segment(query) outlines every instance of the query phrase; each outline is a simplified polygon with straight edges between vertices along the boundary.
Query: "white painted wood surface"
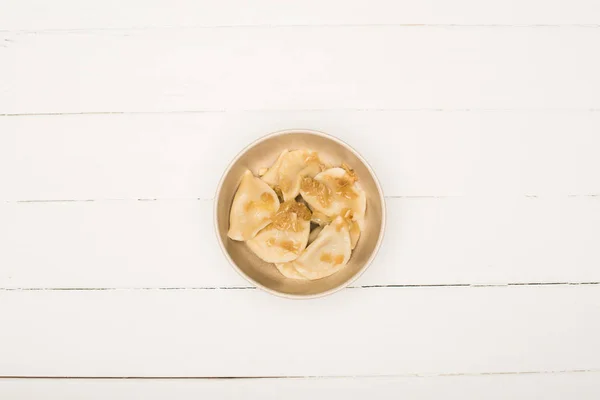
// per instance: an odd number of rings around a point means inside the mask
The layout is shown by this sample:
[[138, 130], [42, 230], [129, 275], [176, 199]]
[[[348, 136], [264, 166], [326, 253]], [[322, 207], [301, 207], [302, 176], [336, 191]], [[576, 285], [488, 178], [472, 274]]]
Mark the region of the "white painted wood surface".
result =
[[84, 3], [74, 0], [57, 0], [50, 4], [42, 0], [3, 1], [8, 6], [0, 16], [0, 24], [4, 30], [73, 30], [166, 27], [264, 26], [319, 25], [445, 24], [476, 25], [598, 25], [600, 13], [595, 0], [549, 0], [542, 4], [537, 0], [511, 0], [483, 3], [476, 0], [454, 0], [450, 2], [442, 0], [375, 0], [368, 2], [360, 0], [307, 0], [300, 2], [283, 2], [276, 0], [254, 0], [251, 7], [245, 0], [221, 0], [218, 5], [206, 1], [182, 0], [156, 0], [128, 3], [126, 7], [117, 0], [108, 0], [101, 3]]
[[[314, 1], [199, 1], [101, 2], [0, 0], [0, 399], [89, 399], [233, 397], [343, 398], [499, 398], [595, 399], [600, 397], [600, 44], [600, 3], [591, 0], [513, 1], [436, 0]], [[212, 197], [222, 170], [243, 145], [268, 132], [297, 126], [332, 132], [358, 149], [375, 168], [387, 197], [389, 216], [384, 246], [372, 267], [351, 287], [327, 299], [294, 302], [278, 299], [252, 288], [227, 265], [216, 245], [212, 225]]]
[[291, 301], [250, 289], [193, 290], [115, 290], [79, 291], [47, 290], [2, 292], [3, 338], [0, 348], [4, 360], [0, 365], [0, 375], [67, 376], [189, 376], [193, 377], [236, 376], [330, 376], [471, 373], [595, 370], [598, 362], [600, 327], [598, 316], [600, 301], [597, 285], [506, 287], [389, 288], [349, 289], [337, 296], [314, 301]]
[[[6, 246], [0, 257], [3, 273], [0, 281], [5, 288], [104, 288], [249, 286], [226, 262], [216, 241], [212, 224], [212, 201], [196, 200], [109, 200], [105, 201], [10, 203], [0, 204], [0, 240]], [[600, 282], [600, 201], [595, 197], [559, 198], [497, 198], [448, 197], [444, 198], [388, 198], [388, 224], [386, 239], [373, 268], [369, 269], [355, 285], [414, 285]]]
[[116, 400], [126, 400], [138, 398], [143, 394], [144, 399], [152, 400], [170, 398], [185, 400], [206, 396], [210, 398], [240, 398], [279, 399], [284, 395], [286, 399], [299, 400], [310, 398], [323, 398], [340, 397], [353, 400], [369, 398], [375, 395], [379, 399], [394, 400], [401, 396], [417, 399], [462, 398], [483, 398], [493, 400], [516, 399], [526, 400], [540, 398], [555, 400], [574, 398], [584, 400], [596, 400], [599, 372], [572, 373], [556, 373], [461, 376], [425, 377], [368, 377], [269, 379], [212, 379], [200, 380], [196, 379], [174, 380], [170, 379], [152, 380], [121, 379], [93, 380], [54, 379], [50, 380], [28, 380], [6, 379], [0, 382], [0, 395], [4, 398], [46, 398], [50, 392], [62, 400], [78, 400], [82, 399], [101, 400], [108, 398]]
[[2, 200], [31, 200], [148, 199], [212, 199], [221, 173], [232, 159], [244, 146], [267, 132], [293, 127], [311, 127], [335, 134], [359, 150], [375, 169], [387, 196], [523, 196], [528, 195], [561, 196], [600, 194], [598, 150], [600, 146], [600, 112], [577, 111], [336, 111], [281, 111], [137, 114], [4, 117], [0, 121], [0, 172]]
[[5, 41], [0, 67], [0, 75], [8, 77], [3, 83], [0, 109], [7, 114], [86, 112], [136, 112], [194, 110], [283, 109], [441, 109], [539, 109], [600, 108], [600, 84], [597, 77], [600, 59], [595, 49], [600, 41], [600, 29], [579, 27], [544, 28], [536, 27], [499, 28], [412, 26], [369, 26], [188, 28], [61, 32], [10, 32], [1, 34]]

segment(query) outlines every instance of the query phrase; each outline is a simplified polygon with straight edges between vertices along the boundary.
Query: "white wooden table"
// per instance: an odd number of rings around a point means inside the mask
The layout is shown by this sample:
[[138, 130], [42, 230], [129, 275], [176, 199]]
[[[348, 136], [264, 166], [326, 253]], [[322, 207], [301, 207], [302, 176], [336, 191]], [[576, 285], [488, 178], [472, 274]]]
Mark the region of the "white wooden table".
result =
[[[154, 0], [150, 1], [0, 0], [0, 399], [181, 399], [249, 397], [259, 399], [345, 398], [600, 399], [600, 3], [595, 0], [360, 0], [246, 1]], [[226, 262], [217, 245], [212, 226], [212, 197], [222, 170], [243, 146], [266, 132], [295, 127], [318, 129], [337, 135], [359, 150], [376, 170], [386, 193], [389, 217], [384, 245], [374, 264], [352, 287], [327, 298], [309, 301], [285, 301], [250, 287]]]

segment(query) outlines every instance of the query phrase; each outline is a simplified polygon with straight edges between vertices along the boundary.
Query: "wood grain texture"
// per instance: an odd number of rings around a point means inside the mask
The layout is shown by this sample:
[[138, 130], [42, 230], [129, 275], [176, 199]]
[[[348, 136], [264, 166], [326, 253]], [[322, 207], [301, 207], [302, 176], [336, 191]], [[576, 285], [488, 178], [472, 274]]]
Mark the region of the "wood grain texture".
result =
[[[0, 204], [0, 240], [4, 247], [0, 255], [0, 288], [126, 288], [171, 287], [176, 288], [249, 286], [228, 264], [217, 245], [212, 222], [212, 201], [177, 200], [167, 201], [134, 201], [115, 201]], [[412, 285], [600, 282], [600, 203], [599, 199], [590, 197], [554, 199], [523, 198], [452, 198], [388, 199], [388, 227], [382, 249], [371, 267], [354, 285]]]
[[83, 112], [272, 109], [499, 109], [600, 109], [600, 58], [594, 50], [600, 40], [600, 29], [562, 28], [528, 28], [490, 29], [471, 27], [428, 27], [364, 26], [360, 27], [334, 27], [180, 28], [165, 31], [161, 29], [35, 33], [21, 32], [3, 33], [0, 38], [5, 43], [0, 49], [0, 74], [3, 78], [0, 90], [0, 114]]
[[585, 372], [580, 373], [520, 374], [510, 375], [422, 377], [348, 377], [344, 378], [284, 379], [141, 380], [82, 380], [60, 379], [47, 380], [27, 379], [23, 380], [9, 379], [0, 379], [0, 397], [14, 400], [38, 398], [48, 398], [64, 400], [104, 400], [108, 398], [115, 400], [129, 400], [133, 398], [142, 398], [149, 400], [176, 398], [180, 400], [197, 399], [201, 396], [219, 399], [224, 398], [267, 399], [280, 399], [283, 393], [288, 400], [303, 400], [307, 398], [321, 398], [340, 397], [351, 400], [373, 397], [392, 400], [404, 395], [411, 399], [463, 398], [470, 399], [485, 398], [490, 400], [543, 398], [547, 400], [562, 400], [575, 397], [580, 400], [595, 400], [600, 390], [600, 372]]
[[140, 2], [129, 2], [125, 8], [120, 1], [110, 0], [99, 3], [83, 3], [72, 0], [59, 0], [50, 4], [41, 0], [13, 1], [2, 0], [5, 11], [0, 16], [0, 30], [48, 30], [147, 27], [258, 25], [377, 24], [600, 24], [600, 11], [595, 0], [553, 0], [542, 3], [536, 0], [510, 0], [499, 2], [482, 2], [474, 0], [454, 0], [450, 2], [442, 0], [376, 0], [367, 2], [359, 0], [330, 0], [326, 1], [310, 0], [299, 2], [283, 2], [275, 0], [255, 0], [250, 7], [244, 0], [223, 0], [216, 3], [208, 1], [180, 0], [175, 1], [159, 0]]
[[427, 288], [347, 290], [330, 297], [312, 301], [289, 301], [258, 291], [237, 290], [127, 291], [0, 291], [0, 312], [3, 317], [3, 327], [0, 333], [0, 375], [66, 376], [295, 376], [471, 373], [583, 370], [600, 370], [600, 347], [597, 339], [600, 334], [600, 286], [473, 288]]
[[[600, 391], [600, 157], [600, 56], [600, 5], [594, 0], [507, 1], [309, 0], [298, 2], [225, 0], [217, 3], [190, 0], [84, 3], [71, 0], [0, 0], [0, 398], [180, 398], [217, 397], [292, 398], [343, 397], [598, 399]], [[388, 198], [388, 231], [378, 259], [353, 287], [327, 298], [304, 302], [279, 299], [252, 288], [227, 265], [216, 244], [212, 224], [212, 198], [221, 172], [243, 146], [269, 131], [299, 127], [328, 131], [357, 148], [376, 170]], [[13, 379], [9, 377], [163, 377], [159, 379]], [[212, 377], [272, 377], [268, 379], [198, 379]]]
[[278, 111], [182, 114], [90, 115], [15, 117], [0, 117], [0, 200], [28, 200], [212, 198], [221, 175], [230, 161], [246, 144], [271, 131], [300, 127], [318, 129], [335, 134], [357, 149], [374, 168], [387, 196], [522, 196], [526, 195], [555, 196], [600, 194], [600, 157], [600, 112], [564, 111], [531, 112], [517, 111], [476, 112], [392, 111]]

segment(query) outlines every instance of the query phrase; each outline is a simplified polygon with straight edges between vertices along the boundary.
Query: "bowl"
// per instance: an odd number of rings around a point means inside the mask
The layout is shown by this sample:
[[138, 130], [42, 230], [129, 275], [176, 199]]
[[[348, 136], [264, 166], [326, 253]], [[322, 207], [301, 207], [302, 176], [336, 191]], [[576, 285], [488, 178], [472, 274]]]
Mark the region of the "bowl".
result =
[[[385, 202], [382, 190], [373, 170], [358, 152], [342, 141], [330, 135], [312, 130], [299, 129], [280, 131], [267, 135], [253, 142], [239, 153], [225, 170], [217, 189], [214, 205], [214, 223], [219, 244], [224, 254], [234, 268], [251, 283], [272, 294], [288, 298], [314, 298], [333, 293], [349, 285], [365, 271], [374, 259], [383, 239], [385, 226]], [[354, 169], [366, 194], [367, 204], [365, 219], [365, 227], [346, 267], [329, 277], [311, 281], [289, 279], [280, 274], [274, 265], [263, 261], [252, 252], [244, 242], [233, 241], [227, 237], [230, 209], [243, 173], [247, 168], [257, 176], [259, 169], [271, 166], [284, 149], [295, 150], [304, 148], [319, 152], [319, 156], [335, 165], [339, 165], [344, 162]]]

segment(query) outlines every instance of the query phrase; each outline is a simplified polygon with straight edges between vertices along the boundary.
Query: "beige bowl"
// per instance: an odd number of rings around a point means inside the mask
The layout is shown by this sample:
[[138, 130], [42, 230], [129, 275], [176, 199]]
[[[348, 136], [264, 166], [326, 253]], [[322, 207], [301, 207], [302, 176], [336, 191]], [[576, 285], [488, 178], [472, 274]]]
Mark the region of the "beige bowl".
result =
[[[289, 298], [313, 298], [330, 294], [348, 285], [361, 275], [373, 260], [382, 242], [385, 225], [385, 202], [381, 187], [372, 169], [362, 157], [347, 144], [336, 138], [320, 132], [309, 130], [288, 130], [273, 133], [259, 139], [241, 151], [226, 169], [217, 189], [214, 208], [214, 218], [217, 237], [224, 254], [236, 270], [250, 282], [272, 294]], [[361, 233], [360, 239], [346, 267], [337, 273], [323, 279], [311, 281], [303, 281], [290, 279], [281, 275], [273, 264], [266, 263], [249, 250], [245, 243], [233, 241], [227, 237], [230, 209], [244, 170], [248, 167], [256, 176], [259, 169], [271, 166], [283, 149], [303, 149], [310, 149], [318, 152], [320, 156], [338, 166], [344, 162], [354, 169], [367, 196], [367, 206], [365, 220], [365, 231]]]

